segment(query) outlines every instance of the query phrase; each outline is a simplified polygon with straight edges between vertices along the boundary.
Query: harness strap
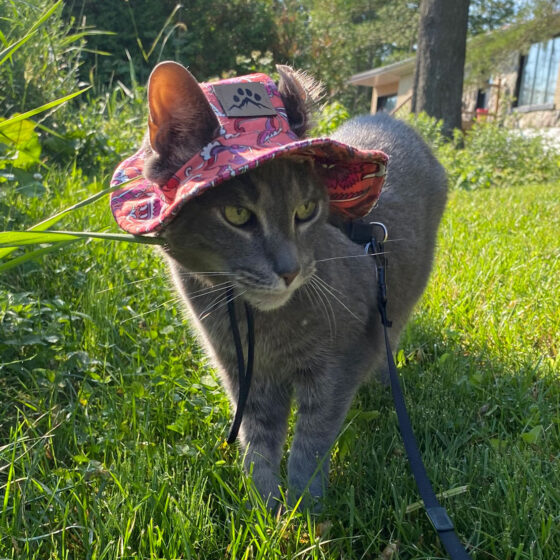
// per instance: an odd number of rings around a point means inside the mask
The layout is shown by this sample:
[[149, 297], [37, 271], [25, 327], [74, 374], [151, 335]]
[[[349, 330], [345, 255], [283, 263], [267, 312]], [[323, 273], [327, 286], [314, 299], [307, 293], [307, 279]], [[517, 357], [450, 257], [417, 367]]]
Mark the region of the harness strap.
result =
[[245, 309], [247, 324], [247, 364], [246, 369], [243, 352], [243, 348], [239, 331], [235, 307], [233, 292], [233, 288], [229, 288], [227, 295], [230, 324], [236, 350], [238, 373], [238, 400], [234, 420], [230, 428], [227, 440], [227, 444], [233, 444], [237, 438], [250, 388], [252, 376], [254, 359], [254, 320], [252, 311], [249, 305], [245, 302]]
[[411, 469], [428, 516], [447, 552], [452, 560], [469, 560], [470, 558], [455, 532], [453, 523], [447, 513], [446, 509], [442, 507], [437, 498], [425, 469], [407, 410], [392, 352], [389, 341], [388, 332], [391, 322], [387, 320], [385, 274], [386, 258], [384, 253], [383, 244], [372, 237], [365, 249], [366, 253], [375, 255], [378, 281], [377, 298], [378, 308], [383, 326], [391, 388], [401, 434]]

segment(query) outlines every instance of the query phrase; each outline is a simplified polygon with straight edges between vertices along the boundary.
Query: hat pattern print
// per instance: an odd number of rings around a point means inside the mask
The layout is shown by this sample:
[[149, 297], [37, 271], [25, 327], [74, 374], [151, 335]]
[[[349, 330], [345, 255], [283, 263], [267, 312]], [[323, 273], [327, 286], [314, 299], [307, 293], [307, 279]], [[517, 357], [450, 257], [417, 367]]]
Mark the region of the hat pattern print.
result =
[[[361, 217], [369, 213], [379, 196], [385, 177], [388, 156], [381, 151], [361, 150], [328, 138], [299, 139], [290, 128], [285, 108], [275, 83], [266, 74], [254, 74], [213, 83], [199, 84], [219, 122], [220, 128], [219, 135], [206, 145], [188, 161], [162, 186], [142, 176], [146, 154], [144, 147], [122, 162], [115, 171], [111, 183], [113, 187], [123, 186], [111, 194], [111, 207], [114, 217], [121, 228], [132, 234], [144, 234], [158, 231], [174, 218], [185, 203], [204, 192], [269, 160], [280, 157], [311, 158], [315, 160], [315, 168], [322, 178], [328, 191], [332, 210], [351, 218]], [[220, 86], [234, 87], [232, 96], [234, 108], [224, 107], [219, 98]], [[257, 89], [245, 88], [243, 84], [260, 84]], [[228, 116], [228, 112], [242, 111], [243, 116]], [[247, 116], [253, 111], [262, 113]], [[263, 97], [259, 91], [264, 92], [268, 98]]]

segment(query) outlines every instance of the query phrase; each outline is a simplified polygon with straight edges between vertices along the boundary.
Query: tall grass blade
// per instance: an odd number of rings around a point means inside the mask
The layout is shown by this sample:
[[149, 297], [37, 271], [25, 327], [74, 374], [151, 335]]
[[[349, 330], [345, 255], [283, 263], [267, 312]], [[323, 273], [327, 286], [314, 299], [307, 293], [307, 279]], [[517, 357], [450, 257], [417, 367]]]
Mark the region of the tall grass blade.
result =
[[17, 122], [21, 121], [64, 103], [69, 100], [80, 95], [91, 88], [91, 85], [78, 91], [53, 101], [40, 106], [36, 108], [5, 120], [5, 121], [0, 122], [0, 130], [4, 128], [12, 125]]
[[131, 181], [127, 181], [116, 186], [106, 188], [83, 200], [67, 208], [29, 228], [29, 231], [44, 231], [50, 226], [55, 223], [68, 214], [80, 208], [90, 205], [110, 193], [123, 187]]
[[[88, 37], [98, 35], [116, 35], [115, 32], [99, 30], [90, 29], [73, 34], [66, 37], [60, 42], [61, 46], [67, 46], [75, 42]], [[110, 55], [110, 53], [106, 53], [104, 54]], [[94, 52], [101, 52], [99, 51], [91, 51]]]
[[60, 0], [54, 4], [40, 16], [38, 20], [34, 23], [26, 35], [11, 45], [8, 46], [0, 52], [0, 66], [15, 52], [33, 36], [38, 29], [54, 12], [62, 4], [63, 0]]
[[1, 65], [12, 56], [14, 52], [15, 52], [25, 44], [36, 32], [37, 31], [30, 32], [20, 39], [0, 52], [0, 65]]
[[19, 247], [36, 244], [49, 243], [87, 238], [117, 241], [124, 241], [142, 244], [157, 245], [163, 245], [164, 241], [160, 238], [111, 233], [93, 232], [54, 231], [37, 232], [30, 231], [22, 232], [0, 232], [0, 247]]
[[[173, 10], [166, 20], [152, 44], [147, 54], [146, 63], [151, 55], [155, 49], [160, 40], [164, 33], [171, 23], [173, 18], [178, 10], [182, 7], [181, 4], [176, 4]], [[177, 27], [182, 28], [187, 28], [183, 23], [178, 23], [174, 25], [173, 24], [172, 28], [165, 39], [165, 43], [167, 41], [168, 37]]]
[[[33, 25], [26, 34], [26, 35], [14, 43], [5, 47], [0, 53], [0, 66], [8, 59], [32, 37], [36, 33], [38, 29], [45, 21], [49, 19], [56, 10], [63, 2], [63, 0], [59, 0], [45, 11]], [[6, 44], [4, 35], [2, 33], [3, 43]]]
[[[130, 180], [117, 186], [107, 188], [67, 208], [29, 228], [27, 231], [43, 231], [70, 213], [80, 208], [91, 204], [110, 193], [128, 184]], [[0, 249], [0, 260], [12, 252], [18, 247], [10, 247], [8, 248]]]
[[81, 240], [80, 238], [72, 240], [60, 242], [25, 253], [25, 254], [0, 264], [0, 273], [3, 273], [24, 263], [25, 262], [36, 259], [44, 255]]

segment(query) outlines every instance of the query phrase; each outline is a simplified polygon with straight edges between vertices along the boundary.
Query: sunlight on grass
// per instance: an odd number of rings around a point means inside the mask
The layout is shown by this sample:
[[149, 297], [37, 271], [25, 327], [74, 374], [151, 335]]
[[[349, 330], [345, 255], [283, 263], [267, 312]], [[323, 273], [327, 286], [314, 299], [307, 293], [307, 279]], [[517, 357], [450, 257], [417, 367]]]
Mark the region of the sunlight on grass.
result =
[[[278, 519], [265, 511], [242, 472], [236, 448], [223, 447], [229, 416], [227, 401], [192, 339], [180, 309], [168, 302], [170, 294], [162, 264], [153, 249], [124, 243], [87, 242], [50, 253], [43, 260], [26, 262], [2, 276], [0, 302], [2, 373], [0, 380], [0, 555], [16, 558], [368, 558], [398, 544], [400, 558], [444, 556], [424, 514], [417, 510], [418, 497], [406, 463], [389, 392], [374, 385], [362, 388], [334, 451], [330, 491], [321, 516], [287, 510]], [[437, 265], [430, 284], [397, 354], [412, 418], [431, 478], [475, 558], [553, 558], [560, 545], [557, 513], [560, 509], [558, 352], [560, 326], [556, 298], [559, 288], [560, 184], [453, 193], [441, 230]], [[104, 200], [65, 217], [72, 229], [114, 227]], [[37, 222], [47, 207], [65, 207], [75, 195], [75, 184], [59, 182], [49, 199], [28, 204], [26, 221]], [[11, 207], [16, 210], [26, 198], [13, 194]]]

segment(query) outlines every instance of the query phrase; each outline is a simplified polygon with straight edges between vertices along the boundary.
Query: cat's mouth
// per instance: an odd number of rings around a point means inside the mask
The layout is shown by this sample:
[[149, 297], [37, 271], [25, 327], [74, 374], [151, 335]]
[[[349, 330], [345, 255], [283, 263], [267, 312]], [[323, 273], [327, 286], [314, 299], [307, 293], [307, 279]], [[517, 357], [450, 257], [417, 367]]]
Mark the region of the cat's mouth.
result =
[[288, 303], [292, 296], [295, 290], [291, 289], [286, 289], [282, 291], [278, 291], [257, 289], [247, 289], [243, 294], [244, 299], [255, 308], [261, 311], [272, 311], [281, 307]]
[[241, 280], [239, 283], [239, 291], [242, 296], [247, 302], [260, 311], [270, 311], [278, 309], [287, 304], [293, 295], [300, 286], [305, 283], [305, 278], [299, 276], [287, 286], [282, 279], [272, 286], [267, 286]]

